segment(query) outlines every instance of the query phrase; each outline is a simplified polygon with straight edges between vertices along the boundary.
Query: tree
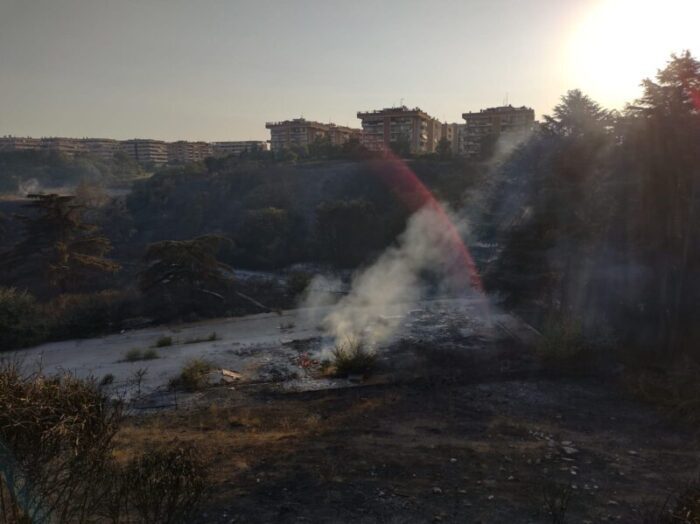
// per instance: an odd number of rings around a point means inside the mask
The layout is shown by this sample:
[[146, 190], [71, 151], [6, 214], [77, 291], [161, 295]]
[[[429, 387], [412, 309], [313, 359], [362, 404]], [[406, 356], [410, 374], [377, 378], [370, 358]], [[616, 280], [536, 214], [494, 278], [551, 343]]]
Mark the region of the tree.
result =
[[436, 151], [440, 158], [440, 159], [444, 160], [450, 158], [452, 155], [452, 146], [450, 141], [445, 137], [440, 139], [437, 145]]
[[400, 133], [395, 139], [391, 141], [389, 145], [392, 151], [398, 156], [403, 157], [407, 157], [411, 155], [411, 141], [410, 136], [406, 133]]
[[[4, 260], [3, 267], [15, 277], [15, 283], [23, 283], [30, 287], [43, 288], [46, 283], [62, 292], [78, 288], [82, 285], [86, 277], [97, 274], [112, 273], [118, 270], [120, 265], [104, 257], [111, 249], [111, 244], [108, 238], [100, 233], [98, 226], [83, 222], [85, 207], [74, 202], [75, 197], [54, 194], [42, 195], [31, 194], [26, 207], [36, 212], [30, 216], [17, 216], [24, 224], [24, 237], [13, 249]], [[36, 276], [43, 276], [45, 281], [37, 281]]]
[[561, 98], [561, 102], [555, 107], [551, 116], [545, 116], [543, 127], [546, 132], [563, 137], [582, 138], [592, 138], [592, 135], [604, 134], [609, 128], [613, 121], [613, 113], [602, 108], [594, 101], [577, 89], [569, 91]]
[[348, 201], [337, 201], [325, 202], [319, 205], [316, 210], [316, 241], [322, 258], [340, 267], [353, 267], [365, 261], [369, 255], [379, 248], [382, 230], [375, 206], [367, 200], [358, 200]]
[[231, 242], [222, 236], [206, 235], [189, 240], [174, 240], [157, 242], [148, 246], [144, 258], [149, 266], [139, 274], [139, 286], [143, 293], [154, 299], [154, 304], [168, 305], [177, 312], [190, 311], [198, 311], [206, 305], [207, 300], [214, 298], [219, 301], [224, 301], [225, 297], [221, 291], [232, 282], [233, 269], [218, 260], [217, 253], [224, 244]]
[[647, 307], [660, 335], [661, 347], [671, 350], [691, 349], [700, 335], [695, 304], [700, 287], [700, 225], [699, 220], [700, 150], [700, 64], [688, 51], [679, 56], [673, 55], [666, 67], [658, 72], [655, 80], [643, 80], [643, 96], [628, 108], [624, 124], [625, 138], [623, 145], [625, 171], [631, 174], [626, 178], [627, 198], [632, 200], [635, 212], [621, 218], [632, 233], [630, 240], [639, 251], [637, 260], [652, 271], [653, 278], [648, 279]]

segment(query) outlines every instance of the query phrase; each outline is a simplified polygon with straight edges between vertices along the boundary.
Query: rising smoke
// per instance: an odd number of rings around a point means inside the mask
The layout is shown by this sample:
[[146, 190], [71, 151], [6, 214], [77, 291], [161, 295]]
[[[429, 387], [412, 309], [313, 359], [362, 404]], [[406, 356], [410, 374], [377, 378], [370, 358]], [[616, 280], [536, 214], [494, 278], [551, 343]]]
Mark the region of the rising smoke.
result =
[[[375, 263], [354, 276], [349, 293], [336, 303], [322, 321], [325, 329], [336, 341], [361, 340], [372, 347], [389, 339], [400, 325], [402, 317], [422, 298], [430, 292], [446, 293], [467, 292], [469, 288], [468, 268], [462, 267], [454, 239], [445, 226], [445, 216], [431, 207], [425, 207], [411, 216], [406, 229], [398, 239], [396, 244], [382, 253]], [[311, 292], [305, 300], [304, 306], [312, 308], [320, 306], [327, 295], [323, 293]], [[315, 290], [331, 289], [338, 286], [324, 277], [318, 277], [308, 288]]]

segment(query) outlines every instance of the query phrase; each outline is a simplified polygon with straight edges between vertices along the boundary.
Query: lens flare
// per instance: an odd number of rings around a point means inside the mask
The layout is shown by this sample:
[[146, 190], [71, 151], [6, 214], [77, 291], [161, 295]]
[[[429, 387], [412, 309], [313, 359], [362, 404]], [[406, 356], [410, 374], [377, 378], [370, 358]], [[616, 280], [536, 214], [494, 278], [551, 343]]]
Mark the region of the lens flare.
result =
[[466, 272], [471, 288], [483, 294], [484, 292], [482, 282], [475, 262], [463, 240], [457, 228], [442, 205], [425, 185], [405, 162], [392, 153], [387, 153], [385, 161], [375, 166], [375, 174], [395, 195], [405, 206], [412, 213], [425, 208], [432, 210], [438, 218], [457, 255], [456, 265]]

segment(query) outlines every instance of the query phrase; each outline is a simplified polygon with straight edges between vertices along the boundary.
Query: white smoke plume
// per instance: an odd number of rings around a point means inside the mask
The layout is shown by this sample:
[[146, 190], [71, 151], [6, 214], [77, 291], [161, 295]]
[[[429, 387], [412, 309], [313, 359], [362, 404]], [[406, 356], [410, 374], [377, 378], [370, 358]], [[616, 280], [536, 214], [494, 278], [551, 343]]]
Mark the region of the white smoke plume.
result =
[[[460, 259], [459, 246], [455, 246], [454, 232], [445, 225], [445, 215], [430, 207], [425, 207], [410, 218], [406, 229], [399, 238], [397, 244], [384, 251], [375, 263], [354, 276], [349, 293], [333, 306], [323, 320], [323, 325], [336, 342], [342, 343], [347, 340], [360, 340], [372, 347], [388, 340], [399, 326], [403, 317], [425, 293], [426, 286], [422, 277], [427, 274], [433, 275], [441, 289], [463, 289], [468, 283], [467, 267], [456, 267]], [[311, 284], [310, 289], [326, 289], [334, 286], [324, 276]], [[305, 307], [319, 306], [319, 295], [312, 291], [305, 302]]]

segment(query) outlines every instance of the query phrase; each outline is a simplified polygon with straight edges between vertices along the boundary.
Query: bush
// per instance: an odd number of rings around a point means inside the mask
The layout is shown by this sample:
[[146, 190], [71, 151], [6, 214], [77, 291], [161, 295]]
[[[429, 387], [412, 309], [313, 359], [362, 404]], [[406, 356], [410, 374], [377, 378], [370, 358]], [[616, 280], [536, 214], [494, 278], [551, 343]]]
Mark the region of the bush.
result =
[[39, 309], [33, 296], [26, 292], [19, 291], [14, 288], [0, 288], [0, 350], [5, 351], [33, 345], [41, 342], [47, 337], [47, 330]]
[[166, 336], [161, 336], [156, 342], [155, 347], [159, 348], [164, 347], [172, 346], [173, 345], [173, 341], [172, 337]]
[[128, 362], [132, 362], [144, 360], [150, 360], [159, 358], [158, 352], [154, 349], [142, 350], [135, 348], [128, 351], [125, 355], [124, 360]]
[[336, 375], [341, 376], [346, 376], [356, 374], [360, 374], [364, 375], [370, 372], [374, 367], [376, 363], [376, 352], [367, 349], [361, 341], [357, 339], [349, 339], [344, 343], [336, 346], [332, 351], [333, 359], [333, 363]]
[[[110, 402], [93, 382], [84, 382], [68, 376], [48, 378], [37, 375], [24, 376], [16, 365], [4, 362], [0, 368], [0, 440], [9, 456], [4, 458], [5, 469], [0, 488], [10, 495], [10, 504], [2, 504], [3, 522], [14, 522], [13, 514], [24, 516], [20, 521], [45, 522], [67, 522], [84, 521], [84, 515], [98, 513], [103, 493], [100, 488], [105, 466], [111, 459], [112, 441], [122, 419], [121, 405]], [[14, 491], [22, 485], [22, 493]], [[9, 472], [12, 483], [7, 482]]]
[[293, 297], [296, 297], [302, 294], [308, 287], [312, 279], [312, 275], [309, 273], [301, 271], [296, 271], [289, 274], [286, 280], [286, 285], [287, 293]]
[[187, 391], [196, 391], [202, 389], [207, 386], [206, 376], [213, 368], [212, 364], [200, 359], [192, 359], [185, 364], [182, 369], [180, 375], [176, 378], [170, 381], [170, 386], [173, 388], [180, 387]]
[[170, 450], [155, 450], [131, 462], [124, 472], [125, 485], [132, 487], [129, 499], [131, 505], [144, 522], [190, 522], [205, 493], [206, 485], [205, 467], [192, 447], [182, 447]]
[[0, 522], [127, 522], [134, 522], [136, 516], [141, 522], [170, 523], [190, 520], [206, 493], [206, 473], [193, 448], [151, 450], [122, 464], [116, 462], [113, 438], [123, 422], [123, 406], [106, 398], [94, 381], [82, 381], [67, 375], [59, 377], [47, 377], [36, 374], [25, 376], [15, 364], [5, 362], [0, 365], [0, 440], [2, 444], [3, 474], [0, 478], [0, 492], [3, 498], [0, 507]]

